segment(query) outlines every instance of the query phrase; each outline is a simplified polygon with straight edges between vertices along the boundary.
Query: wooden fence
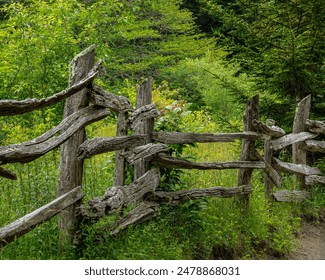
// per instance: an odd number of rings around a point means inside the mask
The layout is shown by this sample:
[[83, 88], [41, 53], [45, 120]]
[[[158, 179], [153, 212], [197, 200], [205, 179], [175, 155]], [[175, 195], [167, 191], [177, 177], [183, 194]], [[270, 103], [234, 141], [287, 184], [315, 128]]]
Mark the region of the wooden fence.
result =
[[[154, 131], [154, 118], [160, 115], [151, 99], [152, 79], [150, 78], [137, 88], [136, 108], [133, 107], [127, 98], [109, 93], [92, 83], [102, 68], [102, 62], [95, 63], [94, 47], [92, 46], [77, 56], [72, 62], [70, 83], [68, 88], [50, 97], [41, 99], [29, 99], [21, 101], [9, 100], [0, 100], [0, 116], [8, 116], [30, 112], [66, 99], [63, 120], [59, 125], [33, 140], [23, 143], [0, 147], [0, 176], [15, 180], [18, 176], [3, 167], [6, 163], [28, 163], [61, 146], [60, 175], [58, 179], [58, 198], [46, 205], [0, 229], [0, 246], [4, 246], [53, 216], [59, 214], [59, 227], [62, 240], [71, 240], [75, 234], [77, 221], [95, 221], [131, 205], [137, 205], [130, 212], [118, 218], [109, 231], [113, 236], [128, 226], [140, 223], [158, 215], [160, 206], [165, 203], [174, 204], [207, 196], [224, 197], [241, 196], [245, 210], [249, 205], [249, 197], [252, 192], [251, 177], [254, 169], [262, 169], [265, 174], [265, 193], [268, 200], [285, 201], [301, 201], [309, 197], [306, 186], [325, 182], [325, 178], [318, 169], [307, 165], [307, 151], [325, 153], [325, 141], [315, 140], [319, 134], [325, 134], [325, 122], [308, 120], [311, 98], [307, 97], [298, 104], [292, 133], [286, 134], [284, 130], [276, 126], [269, 120], [265, 123], [260, 121], [258, 112], [259, 100], [258, 96], [253, 97], [247, 104], [244, 116], [244, 132], [209, 134]], [[169, 192], [157, 190], [160, 182], [160, 167], [168, 168], [209, 170], [214, 169], [239, 169], [237, 187], [216, 187]], [[238, 161], [222, 162], [195, 162], [166, 155], [170, 144], [221, 142], [230, 142], [242, 139], [242, 151]], [[83, 195], [82, 187], [83, 161], [95, 155], [112, 151], [116, 151], [114, 186], [109, 187], [103, 196], [87, 201], [82, 201]], [[110, 138], [97, 138], [86, 140], [84, 126], [107, 117], [112, 111], [118, 114], [116, 137]], [[284, 190], [273, 191], [274, 186], [281, 188], [282, 172], [295, 174], [303, 189], [294, 191]], [[292, 147], [292, 162], [283, 162], [272, 155], [291, 145]], [[134, 182], [125, 186], [126, 165], [134, 165]], [[264, 152], [258, 151], [256, 140], [264, 142]]]

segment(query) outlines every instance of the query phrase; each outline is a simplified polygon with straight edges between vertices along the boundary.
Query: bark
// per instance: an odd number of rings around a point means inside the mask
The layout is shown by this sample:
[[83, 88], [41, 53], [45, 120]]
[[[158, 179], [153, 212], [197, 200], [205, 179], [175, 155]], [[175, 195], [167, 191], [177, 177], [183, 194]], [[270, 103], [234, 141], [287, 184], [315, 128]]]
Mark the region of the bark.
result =
[[319, 121], [307, 119], [306, 122], [307, 127], [308, 131], [313, 132], [311, 133], [316, 133], [325, 134], [325, 122], [323, 121]]
[[310, 198], [310, 194], [309, 193], [305, 191], [287, 190], [280, 190], [273, 194], [273, 196], [274, 200], [278, 202], [302, 202], [307, 199]]
[[132, 113], [128, 120], [128, 122], [132, 130], [136, 130], [138, 126], [141, 126], [146, 120], [154, 118], [160, 115], [158, 111], [153, 103], [147, 105], [146, 105], [145, 105], [139, 108]]
[[[301, 132], [299, 133], [292, 133], [284, 136], [278, 139], [270, 141], [271, 149], [274, 149], [272, 150], [276, 151], [280, 150], [290, 145], [292, 145], [296, 143], [302, 142], [306, 140], [315, 138], [317, 135], [312, 133], [306, 132]], [[303, 148], [303, 146], [299, 146], [301, 147], [302, 150]]]
[[306, 185], [312, 185], [321, 184], [325, 184], [325, 178], [324, 176], [310, 175], [305, 177], [305, 181]]
[[172, 156], [158, 155], [152, 159], [152, 162], [162, 167], [169, 168], [173, 168], [194, 169], [205, 170], [218, 169], [220, 170], [225, 169], [248, 168], [264, 169], [265, 167], [264, 162], [258, 161], [244, 161], [222, 162], [216, 162], [202, 163], [192, 162], [185, 159], [170, 157]]
[[306, 147], [307, 150], [312, 152], [316, 152], [325, 153], [325, 141], [310, 140], [306, 140], [308, 141], [305, 141]]
[[156, 144], [150, 143], [145, 145], [134, 148], [131, 152], [127, 153], [127, 159], [130, 164], [134, 164], [142, 160], [143, 161], [147, 161], [151, 159], [155, 154], [166, 151], [168, 150], [168, 146], [164, 144]]
[[317, 175], [321, 174], [321, 172], [318, 168], [314, 167], [311, 167], [307, 165], [302, 164], [298, 164], [283, 162], [278, 159], [274, 158], [273, 159], [275, 162], [274, 168], [280, 172], [292, 173], [293, 174], [306, 176], [311, 175]]
[[[0, 160], [1, 164], [18, 162], [23, 163], [32, 161], [40, 157], [59, 146], [73, 136], [76, 132], [90, 123], [97, 121], [106, 117], [110, 113], [105, 109], [100, 109], [92, 107], [88, 107], [75, 113], [66, 118], [56, 127], [47, 132], [41, 136], [28, 142], [0, 147]], [[55, 136], [56, 134], [61, 132], [60, 136]]]
[[252, 123], [256, 131], [267, 135], [270, 137], [281, 137], [285, 135], [286, 134], [285, 132], [282, 128], [272, 125], [268, 125], [258, 120], [254, 119]]
[[145, 144], [145, 135], [132, 135], [130, 136], [122, 136], [110, 138], [106, 137], [100, 138], [95, 138], [88, 140], [81, 144], [78, 150], [78, 157], [81, 159], [90, 158], [95, 155], [108, 152], [114, 151], [121, 150], [138, 146]]
[[248, 132], [236, 133], [221, 133], [217, 134], [203, 133], [192, 133], [170, 132], [152, 132], [152, 140], [163, 143], [168, 144], [185, 144], [194, 143], [223, 142], [233, 142], [236, 140], [240, 139], [253, 140], [257, 140], [262, 139], [262, 135], [254, 132]]
[[76, 83], [70, 86], [66, 89], [50, 97], [39, 99], [40, 100], [34, 99], [27, 99], [22, 101], [10, 100], [0, 100], [0, 116], [8, 116], [17, 115], [33, 111], [42, 108], [46, 106], [52, 105], [79, 92], [84, 88], [89, 86], [95, 78], [102, 68], [102, 61], [99, 61], [87, 74], [85, 77]]
[[90, 101], [95, 105], [103, 107], [108, 108], [116, 112], [129, 112], [134, 110], [131, 105], [130, 101], [126, 97], [122, 96], [120, 96], [107, 92], [100, 87], [96, 85], [93, 85], [93, 93], [90, 97]]

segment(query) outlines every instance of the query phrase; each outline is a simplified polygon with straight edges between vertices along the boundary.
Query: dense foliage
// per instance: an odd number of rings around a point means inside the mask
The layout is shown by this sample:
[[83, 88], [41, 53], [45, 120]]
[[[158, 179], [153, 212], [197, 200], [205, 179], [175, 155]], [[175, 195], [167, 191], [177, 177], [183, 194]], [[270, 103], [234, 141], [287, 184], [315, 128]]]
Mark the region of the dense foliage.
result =
[[[212, 133], [241, 131], [243, 108], [248, 99], [258, 92], [262, 98], [262, 118], [273, 117], [280, 125], [291, 124], [296, 102], [308, 94], [312, 94], [315, 117], [323, 118], [324, 102], [325, 16], [324, 12], [325, 0], [292, 0], [288, 1], [268, 0], [167, 0], [0, 0], [0, 99], [18, 99], [46, 97], [67, 87], [69, 79], [69, 63], [75, 55], [90, 45], [96, 44], [96, 58], [104, 60], [104, 70], [95, 82], [116, 94], [124, 95], [135, 103], [135, 85], [148, 76], [154, 76], [153, 100], [162, 115], [155, 121], [156, 130]], [[317, 219], [318, 209], [325, 207], [324, 189], [315, 187], [312, 199], [302, 206], [285, 204], [270, 205], [265, 201], [262, 174], [254, 171], [254, 189], [248, 213], [244, 216], [235, 199], [206, 199], [191, 201], [177, 207], [169, 205], [163, 207], [159, 218], [126, 230], [115, 238], [107, 236], [107, 228], [115, 217], [107, 217], [91, 227], [84, 227], [83, 243], [79, 248], [71, 247], [71, 254], [60, 255], [58, 248], [58, 230], [55, 218], [38, 227], [20, 239], [1, 250], [0, 259], [57, 259], [61, 258], [102, 259], [182, 259], [249, 258], [283, 257], [295, 247], [295, 239], [302, 213]], [[19, 175], [15, 182], [0, 177], [1, 192], [0, 197], [0, 227], [55, 199], [59, 165], [58, 151], [54, 151], [34, 162], [22, 165], [11, 165], [7, 167]], [[62, 115], [63, 102], [55, 106], [16, 117], [2, 118], [0, 125], [0, 145], [21, 142], [41, 134], [59, 122]], [[230, 187], [237, 184], [237, 174], [235, 170], [218, 171], [198, 171], [162, 170], [163, 179], [160, 188], [164, 190], [218, 186]], [[106, 153], [85, 161], [83, 188], [86, 200], [102, 195], [113, 183], [114, 169], [114, 153]], [[237, 159], [241, 145], [237, 143], [215, 143], [190, 146], [172, 145], [174, 155], [202, 161], [224, 161]], [[116, 129], [114, 117], [87, 127], [87, 137], [114, 136]], [[284, 187], [296, 189], [296, 182], [289, 177], [284, 177]]]

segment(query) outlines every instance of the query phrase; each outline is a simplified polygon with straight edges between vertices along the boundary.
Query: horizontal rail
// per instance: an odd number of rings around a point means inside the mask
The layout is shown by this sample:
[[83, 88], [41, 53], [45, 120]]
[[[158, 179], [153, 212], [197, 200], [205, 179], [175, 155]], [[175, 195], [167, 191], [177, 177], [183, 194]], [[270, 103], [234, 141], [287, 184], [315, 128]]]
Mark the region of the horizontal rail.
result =
[[95, 78], [102, 68], [102, 61], [100, 60], [90, 71], [86, 77], [79, 82], [64, 90], [58, 93], [46, 98], [39, 99], [33, 98], [35, 99], [28, 99], [20, 101], [14, 100], [0, 100], [0, 116], [9, 116], [18, 115], [40, 109], [46, 106], [52, 105], [78, 92], [82, 89], [88, 86]]

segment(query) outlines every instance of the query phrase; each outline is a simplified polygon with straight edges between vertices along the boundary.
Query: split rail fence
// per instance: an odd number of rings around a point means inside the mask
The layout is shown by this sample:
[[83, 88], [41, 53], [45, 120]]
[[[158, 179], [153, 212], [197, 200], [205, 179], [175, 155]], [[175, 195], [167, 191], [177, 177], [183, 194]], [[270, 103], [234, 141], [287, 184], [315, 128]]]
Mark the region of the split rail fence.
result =
[[[325, 185], [325, 179], [318, 168], [307, 166], [307, 151], [325, 153], [325, 142], [317, 139], [318, 135], [325, 134], [325, 122], [308, 119], [311, 100], [310, 95], [302, 100], [297, 107], [292, 133], [286, 134], [284, 130], [276, 126], [269, 120], [265, 123], [260, 121], [258, 112], [259, 100], [258, 96], [253, 97], [247, 104], [244, 116], [244, 131], [233, 133], [203, 134], [174, 132], [154, 131], [154, 119], [160, 114], [151, 100], [152, 78], [148, 79], [137, 88], [136, 108], [133, 107], [127, 98], [107, 92], [92, 82], [102, 69], [102, 61], [95, 63], [95, 48], [92, 46], [75, 57], [71, 64], [71, 80], [68, 88], [50, 97], [41, 99], [29, 99], [21, 101], [11, 100], [0, 100], [0, 116], [9, 116], [34, 111], [66, 99], [63, 118], [59, 125], [33, 140], [23, 143], [0, 147], [0, 176], [13, 180], [18, 179], [16, 175], [4, 167], [7, 163], [26, 163], [34, 160], [54, 149], [60, 147], [60, 174], [58, 180], [58, 195], [57, 199], [0, 229], [0, 247], [13, 241], [55, 215], [59, 215], [59, 227], [62, 238], [74, 239], [77, 221], [94, 221], [118, 211], [132, 204], [137, 206], [128, 213], [118, 218], [110, 230], [111, 235], [115, 235], [128, 226], [140, 223], [159, 215], [160, 204], [175, 204], [207, 196], [224, 198], [237, 196], [241, 197], [245, 210], [249, 205], [249, 197], [252, 192], [251, 177], [254, 169], [264, 170], [265, 176], [265, 193], [268, 200], [285, 201], [301, 201], [308, 198], [309, 194], [306, 190], [306, 186], [320, 183]], [[209, 170], [238, 169], [238, 185], [233, 187], [216, 187], [166, 192], [157, 190], [160, 182], [160, 167], [168, 168]], [[114, 186], [109, 187], [103, 196], [87, 201], [82, 201], [83, 195], [82, 185], [83, 161], [95, 155], [112, 151], [116, 151]], [[242, 139], [242, 149], [239, 161], [221, 162], [194, 162], [168, 155], [169, 144], [176, 144], [218, 142], [230, 142]], [[97, 138], [86, 140], [85, 126], [109, 116], [113, 112], [118, 115], [116, 138]], [[283, 190], [273, 191], [274, 186], [281, 189], [282, 173], [295, 174], [303, 190]], [[292, 162], [283, 162], [272, 155], [289, 146], [292, 146]], [[125, 186], [126, 165], [134, 165], [134, 182]], [[264, 152], [260, 152], [255, 141], [264, 141]]]

